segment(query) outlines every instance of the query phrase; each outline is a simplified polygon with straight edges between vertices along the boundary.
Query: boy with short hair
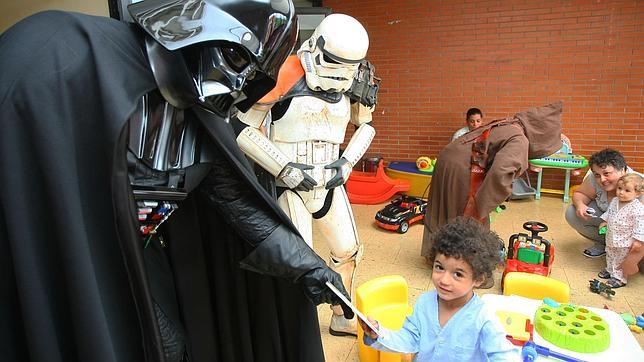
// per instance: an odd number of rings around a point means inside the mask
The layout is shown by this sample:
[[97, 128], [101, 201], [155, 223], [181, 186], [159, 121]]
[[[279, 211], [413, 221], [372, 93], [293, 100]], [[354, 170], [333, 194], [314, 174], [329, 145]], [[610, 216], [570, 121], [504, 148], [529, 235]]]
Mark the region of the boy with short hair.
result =
[[458, 138], [472, 130], [473, 130], [479, 127], [483, 124], [483, 114], [481, 110], [477, 108], [470, 108], [466, 114], [466, 122], [467, 126], [464, 127], [455, 132], [452, 137], [452, 141]]
[[497, 234], [488, 230], [474, 219], [459, 217], [440, 228], [434, 235], [429, 258], [433, 266], [432, 281], [436, 289], [425, 293], [418, 298], [412, 314], [407, 317], [402, 328], [396, 331], [389, 330], [379, 325], [376, 320], [369, 318], [378, 331], [373, 331], [363, 322], [359, 320], [364, 332], [364, 344], [384, 351], [404, 353], [416, 353], [415, 361], [498, 361], [517, 360], [518, 355], [510, 343], [505, 337], [506, 333], [497, 316], [485, 307], [483, 302], [472, 290], [490, 278], [499, 261], [499, 238]]

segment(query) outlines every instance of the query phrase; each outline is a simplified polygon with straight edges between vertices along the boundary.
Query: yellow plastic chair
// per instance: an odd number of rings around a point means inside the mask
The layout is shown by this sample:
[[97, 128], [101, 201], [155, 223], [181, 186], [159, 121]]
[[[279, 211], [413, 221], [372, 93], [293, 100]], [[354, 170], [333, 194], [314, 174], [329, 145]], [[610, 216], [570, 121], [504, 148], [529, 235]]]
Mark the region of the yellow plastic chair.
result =
[[[375, 318], [383, 327], [395, 330], [401, 328], [406, 317], [412, 313], [412, 308], [408, 303], [408, 286], [406, 280], [401, 276], [395, 275], [381, 277], [365, 282], [356, 289], [356, 306], [364, 315]], [[412, 360], [410, 355], [382, 352], [371, 348], [363, 344], [363, 337], [364, 333], [361, 327], [358, 327], [358, 341], [360, 362], [398, 362]]]
[[553, 278], [537, 274], [521, 272], [512, 272], [505, 275], [503, 290], [503, 295], [517, 295], [538, 300], [546, 298], [550, 298], [560, 303], [568, 303], [570, 296], [570, 289], [568, 284]]

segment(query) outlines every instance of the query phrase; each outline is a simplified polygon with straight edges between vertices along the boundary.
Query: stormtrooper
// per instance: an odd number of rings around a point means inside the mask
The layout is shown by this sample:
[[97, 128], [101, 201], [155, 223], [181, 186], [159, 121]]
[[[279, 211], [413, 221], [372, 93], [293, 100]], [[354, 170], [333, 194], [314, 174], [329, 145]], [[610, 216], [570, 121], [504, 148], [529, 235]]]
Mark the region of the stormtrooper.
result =
[[[375, 106], [379, 80], [375, 78], [373, 66], [365, 60], [369, 43], [367, 32], [355, 18], [341, 14], [331, 14], [319, 24], [310, 38], [305, 40], [295, 56], [290, 56], [280, 71], [277, 86], [249, 110], [237, 115], [241, 125], [237, 141], [241, 149], [258, 165], [275, 177], [279, 205], [291, 218], [309, 245], [313, 245], [312, 226], [316, 226], [329, 242], [331, 267], [341, 275], [347, 291], [352, 291], [357, 266], [363, 253], [363, 247], [359, 240], [350, 205], [343, 185], [348, 179], [353, 167], [362, 157], [376, 134], [371, 124], [371, 114]], [[340, 308], [334, 305], [329, 330], [332, 335], [356, 334], [355, 319], [347, 319]], [[346, 129], [349, 122], [357, 127], [344, 151], [340, 155], [340, 146], [344, 141]]]
[[[0, 255], [0, 293], [10, 297], [2, 311], [1, 336], [10, 336], [5, 353], [7, 360], [116, 360], [157, 361], [278, 360], [282, 361], [323, 360], [315, 304], [340, 302], [324, 284], [329, 281], [346, 294], [340, 277], [306, 243], [288, 217], [258, 183], [238, 145], [228, 119], [232, 107], [245, 111], [275, 86], [278, 70], [294, 46], [297, 30], [293, 2], [286, 0], [243, 1], [203, 0], [145, 0], [128, 6], [135, 24], [74, 13], [44, 12], [25, 19], [0, 36], [0, 104], [2, 109], [0, 143], [0, 184], [0, 247], [7, 252]], [[37, 209], [33, 202], [49, 205]]]

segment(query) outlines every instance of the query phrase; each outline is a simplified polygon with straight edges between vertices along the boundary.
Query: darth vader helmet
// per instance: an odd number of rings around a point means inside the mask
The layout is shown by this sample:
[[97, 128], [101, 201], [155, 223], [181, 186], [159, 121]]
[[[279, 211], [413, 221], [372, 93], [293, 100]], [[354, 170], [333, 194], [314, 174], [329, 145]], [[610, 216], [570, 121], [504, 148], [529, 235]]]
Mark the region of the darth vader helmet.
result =
[[128, 10], [134, 20], [150, 36], [146, 38], [146, 46], [151, 67], [160, 90], [166, 100], [177, 108], [186, 108], [197, 103], [219, 114], [226, 115], [233, 104], [243, 112], [275, 86], [279, 68], [291, 52], [296, 40], [298, 28], [293, 3], [289, 0], [145, 0], [128, 6]]

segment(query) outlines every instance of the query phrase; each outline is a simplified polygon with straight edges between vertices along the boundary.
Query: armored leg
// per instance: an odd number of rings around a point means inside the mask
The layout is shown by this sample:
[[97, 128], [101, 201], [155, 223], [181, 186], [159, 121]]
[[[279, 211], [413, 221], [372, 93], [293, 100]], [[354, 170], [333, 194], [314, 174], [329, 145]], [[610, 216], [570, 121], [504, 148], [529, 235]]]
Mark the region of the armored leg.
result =
[[[357, 265], [361, 259], [363, 252], [363, 246], [360, 244], [353, 216], [347, 196], [344, 188], [339, 187], [334, 189], [334, 191], [332, 203], [328, 213], [320, 219], [316, 221], [316, 226], [327, 239], [329, 243], [331, 255], [329, 265], [337, 272], [341, 275], [346, 289], [354, 298], [354, 282]], [[334, 306], [330, 329], [330, 333], [334, 335], [356, 335], [356, 328], [355, 319], [351, 320], [347, 320], [343, 317], [341, 308]]]
[[301, 198], [294, 192], [290, 190], [286, 190], [278, 199], [278, 204], [290, 218], [308, 245], [313, 249], [312, 230], [312, 217]]

